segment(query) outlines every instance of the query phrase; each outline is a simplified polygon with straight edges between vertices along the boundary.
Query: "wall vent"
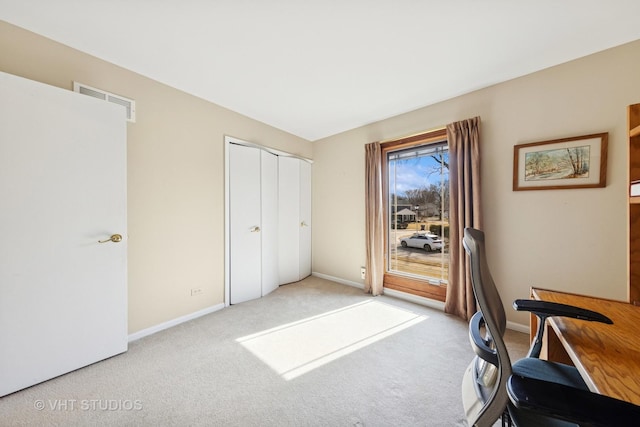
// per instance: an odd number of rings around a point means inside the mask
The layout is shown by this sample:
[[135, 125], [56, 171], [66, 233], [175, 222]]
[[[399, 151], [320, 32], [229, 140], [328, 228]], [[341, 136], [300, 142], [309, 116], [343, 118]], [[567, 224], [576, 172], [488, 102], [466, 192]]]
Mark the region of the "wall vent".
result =
[[76, 92], [97, 98], [105, 101], [124, 106], [126, 110], [127, 121], [135, 123], [135, 101], [124, 97], [107, 92], [103, 90], [91, 87], [82, 83], [73, 82], [73, 90]]

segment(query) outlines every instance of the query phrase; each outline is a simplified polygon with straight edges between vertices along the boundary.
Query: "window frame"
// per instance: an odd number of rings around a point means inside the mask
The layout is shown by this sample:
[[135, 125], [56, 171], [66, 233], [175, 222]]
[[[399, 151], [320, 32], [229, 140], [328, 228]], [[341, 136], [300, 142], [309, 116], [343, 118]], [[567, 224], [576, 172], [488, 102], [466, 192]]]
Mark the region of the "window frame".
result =
[[381, 166], [383, 178], [383, 218], [385, 230], [384, 235], [384, 252], [385, 266], [383, 280], [383, 287], [435, 300], [445, 302], [447, 285], [445, 284], [435, 285], [427, 279], [421, 279], [392, 273], [388, 271], [389, 261], [389, 235], [388, 231], [390, 226], [389, 221], [389, 200], [388, 153], [416, 146], [447, 142], [448, 144], [446, 128], [442, 128], [406, 137], [381, 143]]

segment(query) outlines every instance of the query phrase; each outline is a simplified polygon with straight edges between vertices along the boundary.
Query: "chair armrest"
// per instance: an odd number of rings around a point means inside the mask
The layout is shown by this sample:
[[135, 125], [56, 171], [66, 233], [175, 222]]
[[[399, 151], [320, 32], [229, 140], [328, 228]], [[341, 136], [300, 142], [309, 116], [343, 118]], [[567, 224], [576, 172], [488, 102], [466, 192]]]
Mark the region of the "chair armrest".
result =
[[612, 320], [600, 313], [590, 310], [569, 305], [552, 302], [535, 300], [518, 299], [514, 301], [513, 306], [517, 311], [529, 311], [541, 317], [560, 316], [573, 318], [590, 321], [595, 321], [609, 324], [613, 324]]
[[640, 407], [628, 402], [552, 382], [512, 375], [507, 382], [507, 390], [511, 403], [518, 409], [528, 410], [538, 414], [575, 423], [586, 426], [614, 426], [618, 427], [627, 426], [636, 426], [640, 417]]
[[489, 343], [481, 336], [481, 327], [484, 323], [484, 319], [481, 312], [477, 311], [472, 317], [469, 323], [469, 336], [474, 351], [478, 357], [495, 366], [498, 366], [498, 359], [496, 350], [490, 347]]
[[559, 316], [573, 318], [590, 321], [596, 321], [608, 324], [613, 324], [612, 320], [598, 312], [569, 305], [552, 302], [527, 299], [518, 299], [513, 302], [513, 307], [518, 311], [528, 311], [534, 314], [538, 317], [538, 329], [535, 337], [533, 341], [527, 357], [539, 357], [542, 347], [542, 339], [544, 331], [546, 319], [552, 316]]

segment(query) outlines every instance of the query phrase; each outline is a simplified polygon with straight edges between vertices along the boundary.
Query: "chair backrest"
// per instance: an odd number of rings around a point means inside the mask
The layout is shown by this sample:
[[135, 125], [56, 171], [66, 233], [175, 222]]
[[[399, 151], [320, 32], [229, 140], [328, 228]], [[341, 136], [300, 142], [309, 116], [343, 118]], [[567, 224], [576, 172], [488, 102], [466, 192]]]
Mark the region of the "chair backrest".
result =
[[498, 363], [497, 368], [497, 378], [474, 425], [480, 426], [493, 424], [505, 410], [508, 399], [506, 383], [512, 372], [510, 359], [503, 338], [506, 327], [506, 317], [503, 305], [490, 273], [486, 257], [484, 232], [471, 228], [465, 228], [464, 232], [463, 245], [469, 256], [471, 279], [474, 292], [479, 309], [484, 319], [485, 325], [491, 339], [491, 345], [495, 351]]

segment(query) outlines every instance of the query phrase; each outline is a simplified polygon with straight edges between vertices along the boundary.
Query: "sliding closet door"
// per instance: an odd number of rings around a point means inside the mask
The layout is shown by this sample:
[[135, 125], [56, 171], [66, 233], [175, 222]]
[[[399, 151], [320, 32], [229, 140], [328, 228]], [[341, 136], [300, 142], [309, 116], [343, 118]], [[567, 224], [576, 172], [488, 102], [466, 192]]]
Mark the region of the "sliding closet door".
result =
[[261, 297], [262, 293], [262, 278], [261, 267], [262, 263], [261, 218], [261, 150], [236, 144], [229, 144], [229, 192], [230, 216], [229, 220], [230, 228], [230, 303], [234, 304]]

